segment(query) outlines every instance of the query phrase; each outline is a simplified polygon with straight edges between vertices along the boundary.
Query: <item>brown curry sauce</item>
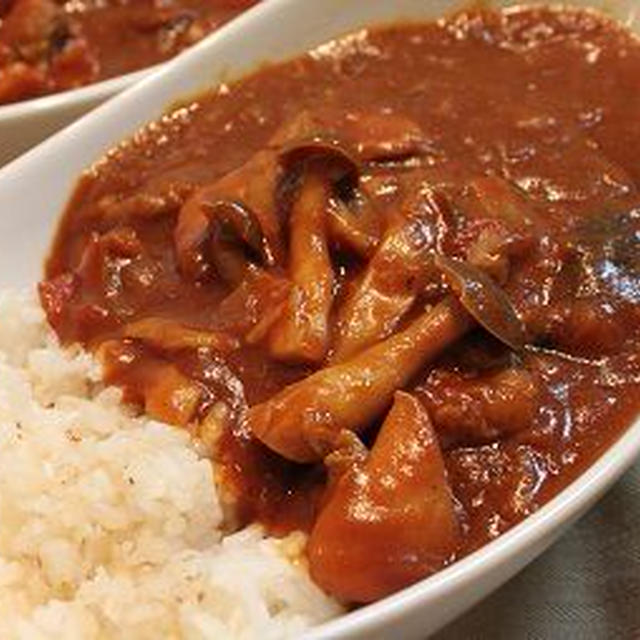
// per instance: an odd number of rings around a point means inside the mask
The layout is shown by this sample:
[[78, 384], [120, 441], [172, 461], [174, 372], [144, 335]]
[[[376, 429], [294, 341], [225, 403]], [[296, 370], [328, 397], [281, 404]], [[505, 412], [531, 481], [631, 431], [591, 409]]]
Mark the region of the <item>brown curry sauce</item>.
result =
[[[372, 162], [363, 171], [360, 184], [385, 222], [424, 185], [445, 195], [450, 205], [445, 217], [431, 218], [431, 232], [439, 238], [438, 250], [460, 257], [488, 218], [492, 194], [503, 189], [537, 219], [504, 287], [526, 328], [529, 344], [524, 354], [516, 355], [480, 328], [465, 337], [406, 385], [429, 411], [439, 436], [463, 534], [455, 558], [471, 552], [514, 525], [563, 489], [622, 433], [640, 409], [640, 169], [636, 158], [640, 142], [640, 44], [621, 28], [590, 12], [529, 9], [501, 13], [469, 12], [435, 23], [365, 31], [328, 44], [290, 62], [269, 67], [176, 109], [113, 151], [82, 177], [60, 227], [40, 291], [51, 322], [65, 344], [78, 340], [103, 354], [107, 382], [122, 386], [127, 399], [144, 407], [146, 379], [169, 362], [203, 391], [191, 415], [158, 412], [161, 418], [190, 424], [204, 417], [216, 402], [224, 399], [234, 416], [217, 452], [222, 476], [239, 501], [240, 521], [260, 521], [276, 532], [310, 528], [322, 503], [325, 477], [322, 465], [296, 465], [255, 442], [237, 416], [318, 367], [274, 361], [264, 345], [243, 345], [227, 354], [205, 349], [167, 353], [137, 339], [121, 339], [122, 324], [149, 317], [170, 318], [198, 328], [218, 329], [226, 323], [216, 311], [231, 289], [212, 274], [195, 283], [183, 277], [176, 263], [173, 234], [179, 208], [198, 186], [215, 182], [265, 146], [279, 127], [304, 112], [321, 112], [339, 134], [351, 114], [372, 113], [409, 119], [421, 130], [420, 152], [412, 157]], [[344, 251], [335, 251], [336, 307], [363, 272], [365, 261]], [[88, 251], [91, 242], [125, 228], [144, 249], [133, 257]], [[447, 291], [439, 280], [424, 289], [400, 328]], [[512, 382], [499, 377], [505, 371], [525, 372], [527, 380]], [[379, 424], [377, 420], [362, 437], [371, 445]]]

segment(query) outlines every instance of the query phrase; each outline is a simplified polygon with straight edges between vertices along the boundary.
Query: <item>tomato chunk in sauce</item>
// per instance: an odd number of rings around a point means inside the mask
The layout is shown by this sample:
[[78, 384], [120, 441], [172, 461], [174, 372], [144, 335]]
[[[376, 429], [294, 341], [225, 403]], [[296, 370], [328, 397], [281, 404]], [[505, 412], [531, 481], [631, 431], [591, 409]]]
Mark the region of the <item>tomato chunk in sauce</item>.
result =
[[0, 105], [46, 94], [75, 88], [143, 68], [170, 58], [257, 2], [252, 0], [0, 0]]
[[541, 506], [574, 479], [630, 425], [640, 409], [640, 120], [640, 43], [623, 28], [594, 13], [538, 8], [504, 12], [468, 11], [434, 23], [395, 26], [362, 31], [328, 43], [295, 60], [271, 66], [177, 108], [111, 152], [82, 177], [62, 221], [39, 291], [50, 321], [64, 343], [82, 342], [102, 361], [106, 381], [123, 387], [126, 399], [153, 416], [192, 431], [208, 445], [238, 524], [258, 521], [274, 532], [308, 530], [311, 570], [317, 582], [345, 601], [372, 601], [432, 573], [495, 538]]

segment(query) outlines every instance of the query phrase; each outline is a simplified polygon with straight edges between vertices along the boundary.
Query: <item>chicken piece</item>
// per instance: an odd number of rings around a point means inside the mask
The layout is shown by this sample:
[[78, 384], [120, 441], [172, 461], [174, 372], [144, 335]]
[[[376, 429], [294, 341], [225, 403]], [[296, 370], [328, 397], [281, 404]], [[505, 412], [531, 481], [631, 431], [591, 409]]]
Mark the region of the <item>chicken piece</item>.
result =
[[66, 324], [72, 299], [77, 293], [80, 285], [79, 278], [73, 273], [65, 272], [50, 280], [41, 281], [38, 286], [38, 291], [41, 305], [45, 312], [49, 324], [53, 327], [60, 338], [64, 339]]
[[309, 170], [303, 179], [303, 185], [290, 215], [290, 225], [291, 229], [289, 270], [293, 285], [284, 313], [272, 328], [269, 340], [270, 352], [274, 357], [284, 360], [319, 362], [325, 357], [329, 343], [329, 315], [333, 299], [334, 278], [326, 237], [326, 217], [330, 187], [323, 173]]
[[388, 406], [395, 391], [403, 387], [419, 369], [467, 331], [473, 324], [473, 320], [456, 299], [449, 297], [414, 321], [407, 329], [368, 349], [346, 362], [323, 369], [303, 380], [288, 387], [267, 401], [250, 408], [246, 422], [256, 437], [269, 447], [289, 459], [299, 462], [316, 462], [325, 453], [322, 442], [332, 448], [332, 438], [342, 430], [361, 431]]
[[399, 160], [422, 153], [425, 139], [422, 129], [415, 121], [403, 115], [394, 113], [349, 110], [342, 118], [337, 118], [334, 109], [326, 111], [319, 109], [312, 111], [304, 111], [282, 128], [279, 134], [274, 137], [272, 144], [281, 144], [293, 139], [308, 137], [321, 131], [322, 137], [339, 139], [351, 147], [358, 159], [364, 162]]
[[424, 193], [427, 211], [420, 209], [419, 214], [400, 220], [387, 231], [380, 246], [369, 263], [361, 280], [347, 298], [339, 312], [332, 362], [341, 362], [391, 334], [396, 328], [398, 323], [414, 303], [418, 294], [423, 288], [430, 273], [435, 272], [430, 258], [434, 249], [435, 235], [431, 223], [435, 217], [429, 213], [441, 206], [432, 192]]
[[84, 285], [92, 287], [101, 287], [107, 296], [112, 296], [121, 291], [122, 287], [121, 275], [123, 270], [131, 265], [134, 259], [143, 253], [144, 248], [135, 230], [130, 227], [116, 227], [103, 234], [92, 232], [82, 252], [77, 268], [76, 273]]
[[539, 342], [573, 355], [590, 357], [618, 352], [629, 336], [619, 314], [619, 310], [608, 302], [604, 303], [596, 298], [575, 298], [532, 309], [525, 318], [528, 332]]
[[144, 399], [145, 413], [157, 420], [179, 426], [186, 426], [193, 419], [203, 394], [203, 390], [199, 385], [182, 374], [174, 364], [154, 364], [145, 377], [144, 386]]
[[368, 459], [359, 460], [337, 481], [312, 531], [307, 548], [311, 576], [318, 585], [342, 601], [364, 603], [378, 600], [439, 570], [455, 553], [460, 537], [459, 527], [439, 445], [428, 414], [418, 400], [406, 393], [396, 392], [392, 408], [382, 426]]
[[470, 186], [480, 206], [478, 214], [482, 213], [483, 217], [503, 221], [510, 230], [524, 232], [542, 222], [540, 214], [532, 202], [525, 194], [505, 180], [495, 176], [484, 176], [471, 181]]
[[119, 194], [107, 194], [98, 201], [94, 210], [89, 213], [98, 216], [106, 223], [118, 223], [124, 220], [149, 220], [176, 213], [180, 208], [193, 193], [195, 189], [194, 185], [187, 181], [181, 180], [170, 180], [148, 185], [132, 194], [124, 197]]
[[532, 374], [527, 369], [510, 368], [471, 379], [464, 379], [454, 373], [440, 373], [426, 391], [426, 405], [429, 410], [439, 435], [450, 443], [475, 444], [489, 441], [530, 428], [535, 417], [537, 406], [538, 387]]
[[283, 311], [292, 286], [289, 280], [260, 269], [253, 269], [240, 285], [222, 301], [215, 312], [214, 321], [216, 326], [221, 330], [245, 337], [250, 342], [257, 342], [266, 335], [275, 321]]
[[122, 330], [123, 337], [138, 339], [156, 349], [164, 351], [170, 351], [205, 348], [224, 353], [229, 353], [238, 347], [238, 342], [229, 335], [223, 332], [192, 328], [170, 320], [162, 318], [155, 317], [142, 319], [128, 324]]

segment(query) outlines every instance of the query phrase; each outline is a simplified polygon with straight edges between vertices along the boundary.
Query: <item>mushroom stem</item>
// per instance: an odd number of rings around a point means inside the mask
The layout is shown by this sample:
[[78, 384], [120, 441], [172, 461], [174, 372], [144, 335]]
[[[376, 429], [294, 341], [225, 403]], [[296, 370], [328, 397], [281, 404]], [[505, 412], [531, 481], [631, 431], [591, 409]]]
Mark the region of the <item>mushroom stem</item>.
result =
[[330, 185], [322, 172], [309, 168], [302, 177], [302, 185], [290, 215], [291, 234], [289, 271], [293, 286], [284, 312], [270, 333], [270, 349], [273, 356], [285, 360], [318, 362], [323, 359], [328, 348], [329, 336], [329, 315], [333, 299], [334, 276], [327, 243], [326, 216], [330, 195]]
[[335, 363], [344, 361], [366, 348], [391, 334], [403, 317], [413, 305], [419, 292], [432, 274], [438, 275], [431, 259], [434, 248], [433, 215], [425, 215], [424, 211], [435, 211], [437, 204], [434, 195], [429, 192], [420, 213], [406, 218], [402, 218], [388, 229], [380, 245], [370, 261], [362, 277], [341, 308], [338, 317], [337, 330], [331, 362]]

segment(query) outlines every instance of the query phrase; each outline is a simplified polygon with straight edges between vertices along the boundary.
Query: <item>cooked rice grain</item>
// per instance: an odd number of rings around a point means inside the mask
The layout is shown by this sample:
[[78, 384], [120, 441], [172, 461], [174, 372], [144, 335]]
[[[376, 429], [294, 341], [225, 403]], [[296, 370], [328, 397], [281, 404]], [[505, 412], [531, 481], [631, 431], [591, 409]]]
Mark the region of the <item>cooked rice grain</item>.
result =
[[198, 446], [181, 430], [128, 414], [117, 389], [100, 389], [98, 369], [86, 353], [65, 351], [58, 346], [33, 295], [0, 291], [0, 635], [1, 639], [184, 638], [277, 638], [298, 636], [304, 629], [340, 613], [340, 608], [309, 580], [302, 564], [287, 559], [300, 554], [303, 542], [301, 534], [280, 542], [267, 537], [255, 526], [225, 538], [221, 536], [222, 513], [213, 485], [211, 463], [199, 454]]

